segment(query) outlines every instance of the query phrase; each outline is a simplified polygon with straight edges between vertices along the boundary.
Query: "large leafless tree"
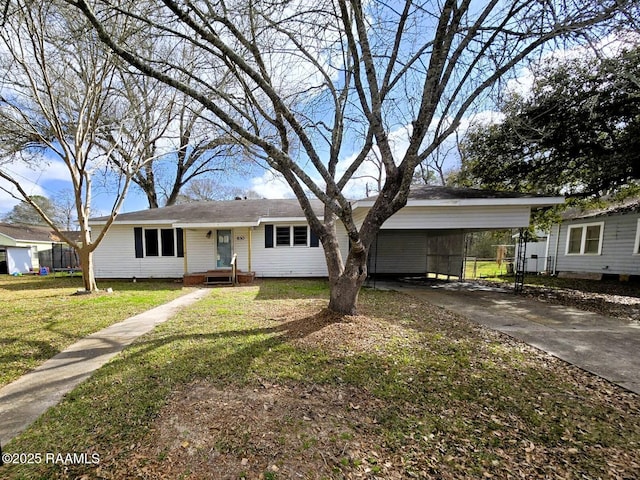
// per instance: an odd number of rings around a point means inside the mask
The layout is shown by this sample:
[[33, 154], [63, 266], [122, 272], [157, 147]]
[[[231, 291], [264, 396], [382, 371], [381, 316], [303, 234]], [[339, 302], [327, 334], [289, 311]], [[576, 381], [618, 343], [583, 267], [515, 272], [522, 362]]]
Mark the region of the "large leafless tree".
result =
[[[104, 236], [125, 198], [132, 176], [145, 160], [139, 157], [124, 166], [116, 180], [114, 201], [106, 227], [92, 238], [88, 222], [92, 205], [92, 184], [95, 173], [106, 169], [116, 149], [123, 150], [127, 146], [116, 142], [108, 144], [98, 141], [99, 135], [120, 130], [123, 119], [128, 117], [129, 103], [116, 93], [119, 80], [118, 65], [122, 61], [99, 42], [84, 18], [64, 3], [34, 2], [15, 0], [7, 7], [7, 15], [0, 30], [0, 45], [3, 53], [0, 59], [0, 164], [0, 187], [33, 207], [57, 234], [77, 251], [81, 263], [84, 288], [90, 292], [97, 289], [93, 268], [92, 254]], [[44, 162], [58, 162], [67, 170], [72, 187], [74, 208], [80, 231], [80, 239], [69, 237], [55, 217], [40, 207], [27, 190], [26, 179], [14, 174], [15, 163], [23, 162], [38, 170]]]
[[[172, 205], [177, 202], [181, 193], [193, 180], [228, 174], [243, 162], [232, 137], [211, 118], [211, 114], [202, 105], [183, 93], [151, 77], [128, 71], [121, 71], [121, 95], [128, 100], [129, 116], [123, 119], [118, 132], [108, 131], [98, 136], [106, 146], [119, 145], [112, 156], [112, 165], [126, 172], [129, 165], [141, 158], [147, 159], [143, 166], [135, 172], [132, 180], [146, 196], [149, 208]], [[136, 145], [137, 149], [131, 149], [130, 145]], [[120, 137], [115, 139], [116, 132]]]
[[[67, 0], [83, 12], [113, 51], [141, 72], [174, 87], [206, 107], [244, 145], [282, 175], [296, 195], [310, 225], [322, 241], [329, 273], [331, 310], [347, 313], [356, 312], [358, 292], [367, 275], [366, 262], [369, 248], [384, 221], [405, 205], [415, 167], [430, 156], [457, 127], [465, 114], [484, 93], [522, 61], [556, 41], [575, 41], [607, 33], [626, 8], [635, 8], [635, 2], [615, 0], [454, 0], [422, 1], [300, 0], [285, 2], [257, 2], [250, 0], [166, 0], [150, 2], [138, 0]], [[361, 224], [356, 224], [344, 189], [376, 146], [386, 174], [377, 199]], [[139, 50], [136, 35], [119, 39], [110, 33], [119, 22], [139, 22], [138, 35], [166, 39], [196, 53], [200, 68], [186, 72], [179, 55], [148, 56]], [[398, 128], [409, 129], [408, 146], [401, 156], [394, 155], [390, 134]], [[350, 244], [347, 259], [342, 258], [337, 232], [338, 222], [347, 232]], [[324, 216], [318, 218], [311, 209], [308, 191], [325, 204]], [[222, 87], [213, 81], [223, 71], [231, 77]]]

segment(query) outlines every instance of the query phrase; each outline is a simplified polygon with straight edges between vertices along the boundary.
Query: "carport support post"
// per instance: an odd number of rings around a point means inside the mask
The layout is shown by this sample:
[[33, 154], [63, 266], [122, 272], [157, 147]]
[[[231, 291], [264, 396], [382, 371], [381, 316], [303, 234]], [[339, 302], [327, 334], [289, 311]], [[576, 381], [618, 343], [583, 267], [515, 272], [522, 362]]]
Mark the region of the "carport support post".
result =
[[528, 229], [519, 228], [517, 255], [515, 265], [515, 271], [514, 292], [518, 293], [522, 292], [524, 285], [526, 254], [526, 245]]

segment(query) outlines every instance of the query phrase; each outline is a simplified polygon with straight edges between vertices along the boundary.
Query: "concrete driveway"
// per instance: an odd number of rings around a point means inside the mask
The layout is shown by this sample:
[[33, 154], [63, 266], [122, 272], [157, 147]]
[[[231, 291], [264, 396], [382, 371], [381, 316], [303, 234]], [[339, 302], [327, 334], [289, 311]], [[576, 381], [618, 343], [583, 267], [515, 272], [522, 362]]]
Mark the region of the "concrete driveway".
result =
[[566, 306], [549, 304], [515, 295], [511, 292], [497, 288], [486, 287], [470, 282], [435, 282], [430, 285], [414, 285], [397, 282], [378, 282], [376, 288], [395, 290], [424, 299], [431, 303], [463, 315], [471, 320], [509, 335], [572, 364], [606, 379], [640, 395], [640, 322], [628, 322]]

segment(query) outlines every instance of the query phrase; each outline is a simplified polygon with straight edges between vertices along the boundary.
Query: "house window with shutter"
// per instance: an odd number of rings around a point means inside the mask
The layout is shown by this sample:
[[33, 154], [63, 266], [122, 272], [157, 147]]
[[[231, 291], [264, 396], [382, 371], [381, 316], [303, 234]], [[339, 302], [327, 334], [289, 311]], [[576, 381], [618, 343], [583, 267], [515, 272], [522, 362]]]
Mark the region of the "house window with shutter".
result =
[[307, 237], [308, 239], [308, 228], [305, 226], [292, 226], [293, 234], [293, 246], [307, 246], [308, 242]]
[[634, 248], [634, 254], [636, 255], [640, 255], [640, 217], [637, 222], [636, 234]]
[[161, 243], [161, 250], [162, 256], [175, 256], [175, 251], [174, 230], [172, 229], [160, 229]]
[[183, 229], [148, 229], [140, 227], [134, 227], [134, 246], [135, 258], [154, 257], [184, 257], [184, 234]]
[[275, 241], [276, 246], [290, 246], [291, 238], [290, 227], [277, 226], [276, 229], [276, 243]]
[[306, 225], [284, 226], [265, 225], [265, 248], [282, 247], [319, 247], [319, 242], [318, 237]]

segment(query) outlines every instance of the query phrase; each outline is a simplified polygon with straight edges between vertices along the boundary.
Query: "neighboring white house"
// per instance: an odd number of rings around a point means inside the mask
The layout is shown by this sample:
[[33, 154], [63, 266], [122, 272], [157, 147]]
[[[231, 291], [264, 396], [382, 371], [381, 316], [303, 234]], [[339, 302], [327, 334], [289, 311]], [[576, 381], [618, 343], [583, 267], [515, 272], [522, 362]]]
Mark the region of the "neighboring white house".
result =
[[640, 200], [636, 199], [617, 205], [612, 205], [603, 209], [577, 212], [572, 211], [565, 214], [562, 222], [552, 226], [548, 239], [548, 255], [554, 265], [551, 273], [556, 273], [560, 276], [575, 276], [598, 279], [609, 274], [620, 276], [640, 275]]
[[[328, 275], [322, 247], [308, 225], [297, 199], [244, 199], [218, 202], [199, 202], [121, 214], [116, 219], [93, 255], [96, 278], [178, 278], [188, 274], [229, 268], [233, 255], [237, 255], [237, 268], [243, 271], [254, 271], [258, 277], [320, 277]], [[535, 197], [509, 193], [441, 187], [423, 187], [412, 191], [406, 206], [385, 222], [370, 254], [369, 273], [441, 273], [461, 275], [465, 233], [469, 231], [528, 227], [531, 209], [554, 205], [564, 202], [561, 197]], [[360, 225], [376, 198], [366, 198], [352, 203], [355, 221]], [[105, 225], [106, 217], [90, 219], [93, 236]], [[344, 259], [348, 250], [348, 238], [343, 229], [338, 234]], [[323, 205], [318, 201], [311, 202], [318, 215], [322, 215]]]
[[39, 253], [52, 250], [52, 244], [59, 243], [58, 239], [49, 227], [17, 224], [0, 223], [0, 274], [25, 273], [38, 270], [40, 266], [39, 261]]

